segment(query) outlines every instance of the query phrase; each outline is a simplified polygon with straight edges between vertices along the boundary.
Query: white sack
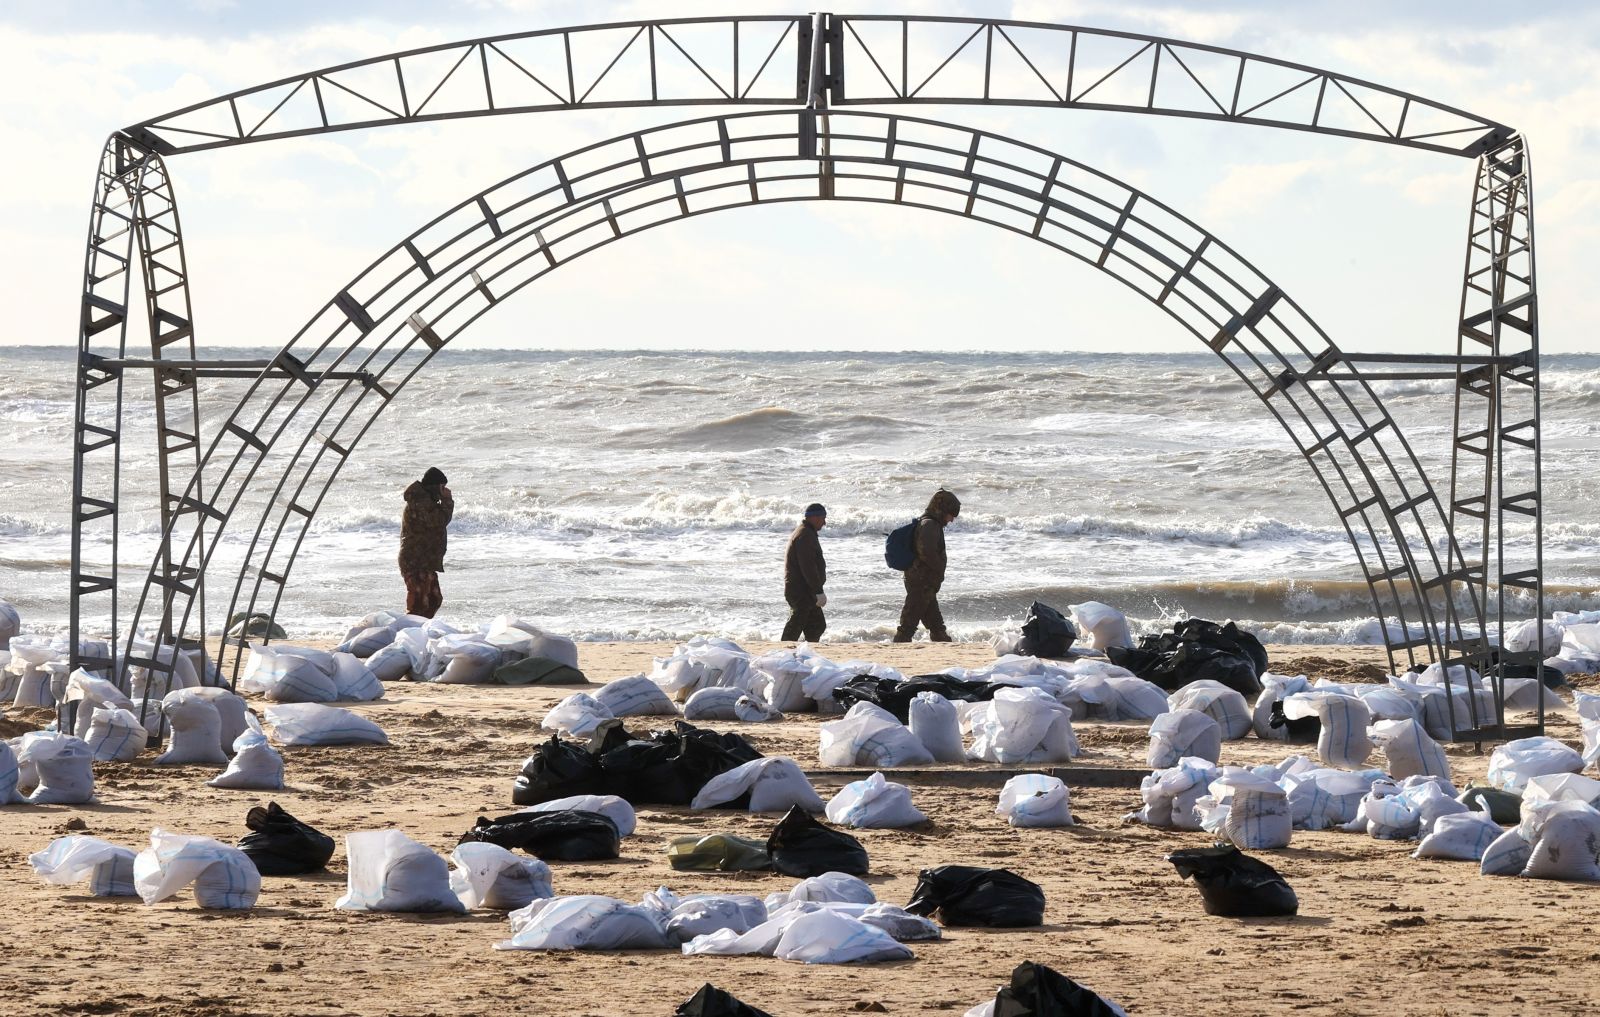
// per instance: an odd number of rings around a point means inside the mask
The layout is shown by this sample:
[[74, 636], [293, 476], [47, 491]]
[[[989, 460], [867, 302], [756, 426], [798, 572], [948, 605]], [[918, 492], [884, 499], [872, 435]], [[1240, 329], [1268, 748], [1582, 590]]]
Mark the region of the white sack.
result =
[[521, 858], [502, 846], [483, 842], [466, 842], [457, 845], [450, 858], [455, 867], [449, 875], [449, 886], [467, 910], [484, 909], [511, 911], [526, 907], [532, 900], [553, 897], [551, 872], [547, 864], [537, 858]]
[[333, 675], [335, 666], [332, 654], [307, 648], [253, 643], [244, 673], [236, 685], [240, 690], [259, 694], [270, 701], [295, 703], [306, 702], [322, 703], [336, 701], [338, 694]]
[[233, 743], [234, 754], [225, 771], [207, 782], [209, 786], [226, 789], [281, 790], [284, 786], [284, 763], [281, 755], [271, 745], [252, 715], [250, 725]]
[[447, 861], [426, 846], [411, 839], [397, 829], [353, 833], [346, 836], [347, 892], [334, 904], [337, 909], [359, 911], [418, 912], [461, 912], [465, 908], [452, 888]]
[[24, 800], [17, 790], [21, 775], [16, 754], [8, 741], [0, 738], [0, 806], [16, 803]]
[[872, 904], [878, 901], [869, 884], [857, 877], [838, 872], [829, 872], [818, 876], [802, 879], [789, 890], [769, 894], [764, 901], [770, 913], [788, 904], [800, 901]]
[[227, 754], [231, 754], [238, 738], [250, 728], [247, 703], [243, 698], [224, 687], [202, 687], [192, 690], [192, 695], [210, 702], [217, 708], [219, 723], [219, 747]]
[[412, 669], [412, 657], [409, 649], [403, 644], [397, 641], [392, 642], [365, 658], [366, 666], [377, 679], [383, 682], [400, 680], [410, 674]]
[[91, 836], [65, 836], [52, 841], [45, 849], [29, 856], [29, 862], [36, 873], [50, 883], [58, 885], [70, 885], [87, 877], [89, 881], [88, 893], [93, 896], [137, 896], [133, 872], [135, 851]]
[[857, 962], [869, 963], [913, 958], [912, 952], [881, 929], [826, 909], [799, 916], [789, 925], [776, 945], [774, 956], [780, 959], [810, 963], [837, 964]]
[[739, 699], [747, 695], [745, 691], [737, 688], [719, 687], [699, 688], [689, 697], [683, 707], [683, 718], [689, 721], [732, 721], [736, 719], [735, 705]]
[[135, 714], [126, 708], [97, 708], [86, 716], [89, 721], [84, 740], [89, 747], [94, 760], [126, 762], [136, 758], [148, 741], [148, 733]]
[[797, 712], [812, 708], [813, 704], [805, 692], [803, 682], [812, 675], [813, 658], [808, 649], [797, 648], [772, 651], [755, 659], [750, 666], [757, 672], [749, 687], [780, 712]]
[[488, 682], [502, 661], [502, 650], [475, 634], [443, 635], [430, 643], [430, 680], [442, 684], [483, 684]]
[[1012, 827], [1059, 827], [1072, 825], [1068, 789], [1059, 778], [1038, 774], [1021, 774], [1009, 779], [1001, 790], [996, 810], [997, 814], [1007, 817]]
[[228, 756], [221, 746], [221, 719], [215, 703], [199, 694], [199, 689], [185, 689], [171, 692], [162, 700], [161, 711], [170, 729], [166, 751], [153, 761], [158, 765], [226, 765]]
[[1430, 737], [1417, 720], [1392, 720], [1375, 722], [1368, 731], [1371, 739], [1384, 754], [1388, 774], [1397, 781], [1415, 775], [1429, 775], [1449, 778], [1450, 770], [1448, 758], [1442, 746]]
[[909, 826], [926, 821], [927, 817], [912, 804], [910, 790], [904, 785], [887, 781], [882, 773], [876, 772], [865, 779], [847, 784], [828, 803], [825, 810], [826, 818], [833, 823], [854, 828], [897, 828]]
[[371, 744], [388, 745], [388, 737], [377, 724], [346, 709], [310, 703], [282, 705], [266, 708], [266, 722], [273, 727], [272, 740], [285, 747]]
[[1321, 724], [1317, 745], [1319, 758], [1326, 766], [1352, 769], [1362, 766], [1372, 751], [1372, 744], [1366, 732], [1371, 720], [1370, 711], [1362, 701], [1352, 696], [1318, 691], [1289, 695], [1283, 702], [1284, 717], [1293, 720], [1316, 716]]
[[877, 768], [890, 768], [931, 763], [933, 759], [921, 742], [889, 712], [869, 702], [857, 702], [840, 720], [822, 723], [819, 727], [819, 759], [824, 766], [871, 766]]
[[376, 674], [360, 659], [353, 654], [341, 652], [334, 654], [335, 668], [333, 678], [338, 701], [364, 702], [380, 699], [384, 696], [383, 687]]
[[1088, 648], [1103, 651], [1111, 647], [1121, 647], [1132, 648], [1135, 644], [1126, 618], [1123, 613], [1105, 604], [1093, 601], [1068, 606], [1072, 619]]
[[1600, 811], [1581, 802], [1560, 803], [1549, 812], [1541, 824], [1523, 873], [1525, 877], [1584, 881], [1591, 882], [1600, 881]]
[[93, 711], [100, 708], [134, 710], [134, 703], [112, 681], [92, 675], [80, 667], [71, 673], [67, 680], [66, 699], [67, 703], [76, 703], [76, 721], [73, 733], [78, 737], [87, 739]]
[[1305, 675], [1291, 676], [1278, 675], [1268, 672], [1260, 676], [1262, 690], [1253, 707], [1251, 725], [1258, 739], [1282, 741], [1287, 740], [1287, 730], [1281, 727], [1273, 728], [1270, 724], [1272, 706], [1292, 694], [1307, 691], [1312, 687]]
[[1490, 758], [1487, 779], [1490, 784], [1510, 790], [1519, 790], [1531, 776], [1568, 772], [1580, 773], [1584, 766], [1582, 754], [1549, 736], [1539, 736], [1506, 742], [1495, 749]]
[[777, 756], [752, 760], [711, 778], [693, 799], [690, 807], [697, 810], [716, 807], [750, 793], [749, 812], [785, 811], [796, 805], [811, 813], [824, 811], [823, 802], [795, 761], [787, 757]]
[[1431, 832], [1425, 836], [1412, 857], [1420, 859], [1424, 858], [1481, 862], [1487, 850], [1502, 834], [1502, 828], [1483, 813], [1470, 812], [1440, 816], [1436, 821]]
[[[1246, 771], [1229, 769], [1210, 784], [1210, 796], [1222, 811], [1220, 830], [1213, 830], [1224, 841], [1244, 850], [1281, 848], [1289, 845], [1293, 826], [1285, 792], [1275, 782]], [[1197, 808], [1205, 809], [1205, 798], [1197, 802]]]
[[767, 703], [756, 693], [752, 692], [741, 696], [734, 702], [734, 720], [746, 723], [767, 723], [783, 720], [783, 712]]
[[642, 674], [607, 682], [594, 696], [595, 701], [608, 710], [613, 717], [676, 715], [678, 711], [675, 705], [662, 689]]
[[974, 741], [968, 752], [970, 758], [1005, 764], [1029, 764], [1049, 762], [1068, 762], [1081, 752], [1071, 725], [1071, 710], [1036, 688], [1000, 689], [989, 702], [976, 704], [967, 715]]
[[7, 648], [12, 638], [19, 634], [21, 626], [20, 614], [15, 606], [4, 600], [0, 600], [0, 649]]
[[1147, 759], [1152, 768], [1161, 769], [1176, 766], [1183, 757], [1199, 757], [1214, 763], [1219, 760], [1221, 749], [1221, 729], [1213, 718], [1196, 710], [1183, 709], [1161, 714], [1151, 724]]
[[1511, 653], [1522, 653], [1537, 650], [1541, 657], [1555, 656], [1560, 653], [1564, 637], [1564, 627], [1553, 622], [1529, 618], [1512, 626], [1506, 631], [1503, 641], [1504, 648]]
[[83, 804], [92, 800], [94, 783], [92, 765], [93, 757], [88, 745], [79, 738], [50, 732], [30, 732], [22, 736], [17, 756], [19, 773], [25, 775], [32, 771], [34, 790], [27, 800], [32, 804]]
[[926, 691], [915, 694], [908, 707], [908, 727], [936, 762], [958, 763], [967, 761], [961, 733], [959, 718], [955, 707], [949, 700], [935, 692]]
[[1582, 759], [1585, 764], [1593, 764], [1600, 760], [1600, 695], [1587, 694], [1579, 692], [1574, 694], [1574, 707], [1579, 717], [1582, 734]]
[[586, 950], [665, 949], [671, 946], [661, 914], [653, 909], [598, 895], [581, 895], [536, 900], [510, 916], [514, 933], [512, 938], [493, 945], [496, 950]]
[[644, 897], [647, 905], [659, 898], [658, 910], [663, 910], [666, 933], [673, 942], [681, 944], [701, 936], [725, 930], [741, 935], [767, 921], [767, 909], [759, 898], [748, 895], [696, 894], [680, 900], [664, 887]]
[[1222, 774], [1213, 761], [1197, 757], [1184, 757], [1171, 767], [1156, 770], [1142, 779], [1140, 793], [1145, 806], [1127, 818], [1158, 827], [1197, 830], [1201, 828], [1195, 809], [1199, 799], [1208, 794], [1210, 783]]
[[614, 718], [610, 710], [595, 698], [585, 693], [574, 693], [559, 701], [541, 720], [541, 729], [560, 732], [576, 738], [586, 738], [595, 732], [603, 722]]
[[1376, 771], [1354, 772], [1329, 768], [1317, 768], [1285, 776], [1279, 782], [1285, 789], [1294, 827], [1315, 831], [1346, 824], [1354, 819], [1364, 797], [1370, 792], [1372, 784], [1384, 775]]
[[1191, 709], [1204, 713], [1216, 721], [1224, 740], [1237, 740], [1245, 737], [1252, 729], [1252, 712], [1242, 694], [1214, 680], [1199, 680], [1183, 686], [1168, 697], [1168, 709], [1172, 711]]
[[349, 653], [358, 658], [365, 660], [392, 644], [395, 630], [391, 624], [369, 626], [352, 632], [336, 647], [336, 652]]
[[610, 819], [618, 827], [619, 836], [626, 837], [634, 833], [637, 823], [636, 812], [629, 802], [615, 795], [594, 795], [590, 794], [567, 797], [548, 801], [520, 810], [526, 812], [584, 811], [598, 813]]
[[151, 833], [151, 847], [138, 854], [134, 862], [134, 881], [138, 894], [146, 904], [154, 904], [169, 898], [192, 884], [197, 905], [207, 909], [250, 909], [254, 904], [261, 889], [261, 876], [252, 860], [239, 849], [208, 837], [173, 834], [157, 828]]
[[1519, 828], [1513, 827], [1502, 833], [1491, 843], [1482, 856], [1479, 874], [1486, 876], [1517, 876], [1521, 875], [1532, 852], [1533, 845], [1526, 840]]

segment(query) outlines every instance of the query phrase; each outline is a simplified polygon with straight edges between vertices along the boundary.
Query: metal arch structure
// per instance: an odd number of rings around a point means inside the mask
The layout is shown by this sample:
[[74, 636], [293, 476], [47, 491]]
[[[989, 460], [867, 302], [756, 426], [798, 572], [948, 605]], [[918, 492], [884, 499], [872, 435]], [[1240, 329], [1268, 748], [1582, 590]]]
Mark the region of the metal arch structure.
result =
[[[245, 494], [276, 478], [233, 584], [230, 607], [277, 606], [295, 556], [326, 491], [378, 414], [435, 352], [499, 301], [574, 256], [663, 222], [737, 205], [820, 199], [886, 202], [950, 212], [1034, 237], [1105, 270], [1151, 299], [1216, 352], [1282, 423], [1326, 490], [1351, 538], [1395, 667], [1429, 660], [1494, 676], [1492, 712], [1471, 695], [1451, 723], [1458, 739], [1517, 736], [1504, 722], [1504, 665], [1538, 668], [1538, 654], [1503, 654], [1490, 638], [1491, 622], [1504, 626], [1510, 598], [1522, 596], [1542, 616], [1537, 333], [1530, 172], [1524, 140], [1507, 126], [1372, 83], [1250, 54], [1125, 33], [993, 20], [815, 15], [657, 21], [548, 30], [393, 54], [245, 90], [116, 132], [102, 158], [90, 228], [80, 333], [73, 503], [72, 632], [75, 666], [146, 669], [154, 695], [204, 630], [204, 585], [221, 530], [251, 510]], [[1078, 163], [1031, 146], [952, 124], [838, 110], [840, 106], [915, 103], [1037, 105], [1187, 117], [1304, 130], [1478, 159], [1455, 353], [1416, 355], [1346, 353], [1249, 263], [1174, 210]], [[553, 160], [471, 198], [400, 243], [338, 294], [275, 357], [259, 362], [198, 356], [177, 212], [164, 159], [190, 151], [388, 124], [539, 110], [648, 105], [786, 105], [787, 113], [713, 117], [627, 135]], [[154, 378], [162, 537], [133, 612], [117, 610], [123, 377], [131, 370]], [[1452, 380], [1456, 403], [1449, 493], [1439, 495], [1372, 383], [1402, 377]], [[202, 378], [249, 382], [229, 418], [203, 436], [196, 392]], [[133, 259], [139, 260], [151, 356], [127, 355]], [[109, 655], [82, 639], [87, 608], [109, 596], [112, 642]], [[85, 562], [84, 536], [109, 528], [113, 559], [103, 568]]]

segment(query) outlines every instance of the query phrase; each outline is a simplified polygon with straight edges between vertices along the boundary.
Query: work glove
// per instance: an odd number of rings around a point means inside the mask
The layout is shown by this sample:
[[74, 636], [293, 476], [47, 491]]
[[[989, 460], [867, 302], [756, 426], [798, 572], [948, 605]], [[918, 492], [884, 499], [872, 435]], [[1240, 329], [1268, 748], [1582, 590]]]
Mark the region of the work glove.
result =
[[817, 607], [821, 608], [826, 606], [827, 600], [825, 593], [818, 593], [816, 599]]

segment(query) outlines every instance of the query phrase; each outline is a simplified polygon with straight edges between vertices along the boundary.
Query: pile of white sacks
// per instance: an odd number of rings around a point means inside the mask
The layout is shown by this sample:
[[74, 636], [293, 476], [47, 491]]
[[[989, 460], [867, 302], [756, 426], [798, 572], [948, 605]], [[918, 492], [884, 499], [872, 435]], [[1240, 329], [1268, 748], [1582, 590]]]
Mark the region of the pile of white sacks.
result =
[[472, 630], [464, 630], [446, 621], [391, 611], [377, 611], [353, 623], [337, 650], [363, 660], [379, 681], [413, 680], [453, 684], [481, 684], [490, 682], [497, 668], [532, 657], [548, 658], [576, 669], [578, 648], [573, 640], [548, 632], [528, 620], [504, 614]]
[[[1348, 685], [1271, 675], [1263, 676], [1264, 692], [1248, 714], [1241, 697], [1208, 683], [1194, 683], [1171, 696], [1172, 710], [1152, 722], [1150, 758], [1155, 770], [1141, 782], [1142, 808], [1127, 818], [1157, 826], [1206, 831], [1241, 849], [1286, 848], [1295, 829], [1361, 831], [1377, 839], [1419, 841], [1414, 857], [1476, 861], [1484, 874], [1600, 881], [1600, 782], [1581, 775], [1584, 766], [1600, 758], [1600, 697], [1577, 693], [1574, 706], [1585, 723], [1584, 753], [1546, 736], [1502, 743], [1490, 757], [1488, 784], [1520, 796], [1521, 823], [1506, 830], [1493, 820], [1476, 789], [1457, 793], [1443, 747], [1434, 739], [1449, 737], [1449, 702], [1437, 667], [1410, 681], [1391, 677], [1388, 685]], [[1217, 765], [1220, 740], [1237, 736], [1242, 725], [1264, 739], [1285, 736], [1264, 723], [1279, 700], [1288, 719], [1316, 716], [1321, 724], [1316, 760], [1297, 754], [1280, 763], [1249, 768]], [[1543, 694], [1550, 705], [1566, 706], [1537, 683], [1507, 682], [1508, 708], [1531, 708]], [[1453, 695], [1481, 695], [1474, 675], [1457, 674]], [[1383, 768], [1364, 768], [1373, 757], [1381, 759]]]
[[1503, 642], [1504, 648], [1512, 652], [1527, 652], [1537, 650], [1545, 658], [1544, 664], [1566, 674], [1600, 672], [1600, 611], [1566, 612], [1557, 611], [1548, 620], [1529, 619], [1507, 628]]
[[612, 681], [596, 692], [572, 694], [552, 708], [542, 720], [543, 729], [578, 738], [589, 737], [610, 719], [639, 716], [681, 717], [690, 721], [772, 721], [794, 711], [843, 716], [820, 725], [819, 759], [824, 765], [884, 768], [977, 760], [1013, 765], [1065, 762], [1081, 754], [1071, 726], [1074, 717], [1097, 720], [1148, 720], [1168, 710], [1168, 698], [1160, 688], [1100, 659], [1053, 661], [1009, 655], [979, 669], [947, 668], [944, 673], [960, 679], [1002, 685], [989, 702], [951, 702], [933, 692], [919, 693], [910, 706], [907, 724], [873, 703], [858, 702], [846, 711], [832, 693], [855, 675], [904, 679], [895, 668], [860, 660], [834, 662], [805, 643], [755, 656], [729, 640], [697, 638], [678, 647], [673, 656], [655, 659], [653, 671]]

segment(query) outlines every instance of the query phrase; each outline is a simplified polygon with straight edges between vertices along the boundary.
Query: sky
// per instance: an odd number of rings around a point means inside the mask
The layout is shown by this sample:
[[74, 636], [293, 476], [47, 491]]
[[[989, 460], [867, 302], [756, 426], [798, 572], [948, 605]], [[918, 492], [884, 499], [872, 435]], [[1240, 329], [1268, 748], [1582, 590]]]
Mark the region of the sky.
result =
[[[718, 213], [647, 232], [573, 262], [508, 301], [458, 340], [471, 347], [930, 350], [1189, 351], [1200, 346], [1159, 311], [1106, 276], [1053, 250], [984, 225], [902, 208], [812, 202]], [[645, 18], [803, 12], [802, 5], [602, 0], [347, 0], [343, 2], [192, 0], [21, 0], [0, 6], [0, 113], [11, 151], [0, 201], [0, 277], [8, 297], [0, 344], [74, 344], [87, 217], [97, 155], [111, 131], [217, 95], [321, 67], [426, 45], [550, 27]], [[922, 106], [913, 112], [1020, 138], [1093, 165], [1178, 208], [1252, 260], [1348, 350], [1453, 352], [1473, 162], [1368, 142], [1231, 124], [1073, 110]], [[1371, 80], [1512, 125], [1529, 138], [1534, 160], [1543, 350], [1590, 353], [1600, 307], [1590, 265], [1600, 230], [1600, 8], [1592, 3], [1342, 2], [1051, 0], [859, 3], [840, 12], [984, 16], [1143, 32], [1256, 53]], [[171, 160], [193, 278], [197, 334], [203, 346], [281, 346], [333, 293], [397, 240], [457, 201], [523, 168], [626, 131], [688, 118], [702, 111], [639, 108], [531, 114], [375, 129], [181, 155]]]

